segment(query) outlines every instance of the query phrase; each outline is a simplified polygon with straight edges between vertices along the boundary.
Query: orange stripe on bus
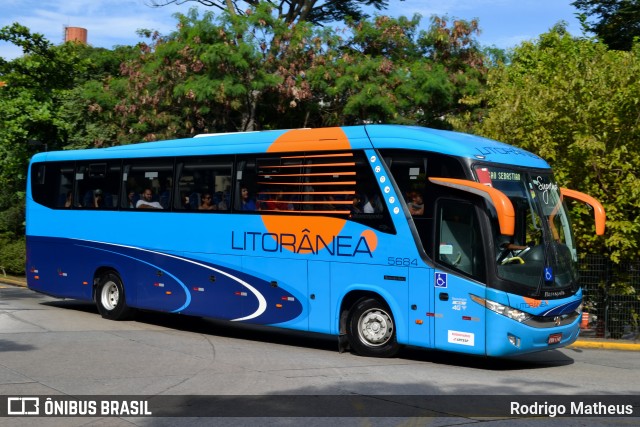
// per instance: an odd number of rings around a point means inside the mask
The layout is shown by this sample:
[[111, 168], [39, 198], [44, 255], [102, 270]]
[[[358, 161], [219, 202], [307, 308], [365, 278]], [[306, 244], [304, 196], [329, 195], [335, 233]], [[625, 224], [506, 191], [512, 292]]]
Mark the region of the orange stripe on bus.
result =
[[305, 168], [320, 167], [324, 167], [351, 166], [355, 167], [355, 162], [342, 162], [340, 163], [325, 163], [319, 164], [321, 163], [311, 164], [302, 164], [302, 163], [290, 165], [276, 165], [278, 164], [270, 165], [260, 165], [260, 169], [271, 168], [299, 168], [303, 167]]
[[290, 186], [313, 185], [311, 186], [326, 185], [334, 185], [338, 184], [343, 185], [356, 185], [356, 181], [341, 181], [335, 182], [315, 182], [311, 183], [289, 182], [258, 182], [258, 184], [263, 185], [271, 185]]
[[344, 153], [326, 154], [314, 154], [310, 155], [290, 156], [283, 156], [280, 158], [285, 159], [293, 159], [314, 158], [321, 158], [342, 157], [353, 157], [353, 153], [349, 152], [342, 152]]
[[[352, 176], [356, 175], [356, 172], [342, 171], [344, 172], [327, 172], [309, 173], [291, 174], [277, 173], [261, 174], [258, 176], [263, 177], [296, 177], [319, 176]], [[312, 184], [314, 183], [309, 183]]]
[[268, 149], [267, 152], [303, 151], [346, 150], [350, 149], [351, 145], [346, 135], [342, 129], [337, 126], [332, 128], [296, 129], [287, 131], [275, 140]]

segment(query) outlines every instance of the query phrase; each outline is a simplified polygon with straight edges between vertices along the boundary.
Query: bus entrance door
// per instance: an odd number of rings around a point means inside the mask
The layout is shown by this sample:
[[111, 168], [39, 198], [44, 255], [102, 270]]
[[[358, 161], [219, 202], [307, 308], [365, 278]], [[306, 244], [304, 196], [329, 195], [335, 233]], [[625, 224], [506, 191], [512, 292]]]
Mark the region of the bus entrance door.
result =
[[434, 273], [434, 300], [435, 348], [477, 354], [485, 354], [485, 326], [484, 307], [473, 301], [471, 295], [484, 298], [486, 289], [483, 283], [485, 276], [484, 247], [477, 212], [474, 205], [468, 201], [457, 199], [440, 199], [436, 205], [436, 230], [437, 241], [435, 257], [442, 270], [436, 269]]

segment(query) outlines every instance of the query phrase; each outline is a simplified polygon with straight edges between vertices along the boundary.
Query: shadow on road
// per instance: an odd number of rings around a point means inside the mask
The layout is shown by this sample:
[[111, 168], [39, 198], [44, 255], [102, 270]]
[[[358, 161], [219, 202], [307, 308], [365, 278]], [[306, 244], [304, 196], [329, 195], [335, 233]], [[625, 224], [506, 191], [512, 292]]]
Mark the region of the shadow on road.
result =
[[[153, 312], [138, 310], [133, 321], [172, 329], [222, 337], [309, 348], [326, 351], [338, 351], [338, 342], [336, 337], [315, 333], [282, 329], [266, 326], [245, 324], [177, 314]], [[409, 347], [404, 347], [396, 358], [413, 361], [477, 369], [500, 371], [543, 369], [573, 364], [574, 360], [562, 352], [555, 350], [507, 358], [491, 358]], [[40, 303], [47, 306], [98, 314], [94, 304], [72, 300], [55, 300]]]

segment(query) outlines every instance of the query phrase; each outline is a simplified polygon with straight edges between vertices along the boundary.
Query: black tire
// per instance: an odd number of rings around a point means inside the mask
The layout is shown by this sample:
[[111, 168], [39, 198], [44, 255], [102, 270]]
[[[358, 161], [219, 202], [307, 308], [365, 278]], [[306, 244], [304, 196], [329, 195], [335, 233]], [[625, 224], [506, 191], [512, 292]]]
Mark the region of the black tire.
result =
[[348, 317], [347, 332], [349, 342], [352, 349], [358, 354], [363, 356], [378, 357], [391, 357], [397, 354], [400, 347], [397, 342], [396, 338], [395, 323], [391, 311], [387, 306], [376, 299], [372, 298], [366, 298], [358, 301], [351, 309]]
[[132, 313], [132, 309], [126, 305], [124, 289], [121, 279], [115, 272], [108, 272], [100, 277], [96, 288], [95, 299], [98, 310], [103, 318], [111, 320], [123, 320], [129, 318]]

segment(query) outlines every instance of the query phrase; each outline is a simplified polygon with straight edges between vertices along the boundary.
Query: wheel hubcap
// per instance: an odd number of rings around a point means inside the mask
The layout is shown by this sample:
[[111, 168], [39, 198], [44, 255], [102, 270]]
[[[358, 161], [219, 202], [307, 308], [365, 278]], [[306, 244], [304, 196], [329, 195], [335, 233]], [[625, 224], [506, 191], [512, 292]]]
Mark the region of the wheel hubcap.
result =
[[372, 309], [362, 314], [358, 323], [358, 328], [361, 341], [370, 346], [380, 346], [386, 344], [393, 334], [393, 323], [390, 316], [384, 311], [377, 309]]
[[114, 282], [109, 282], [103, 287], [101, 297], [101, 301], [103, 306], [108, 310], [113, 310], [117, 306], [119, 299], [119, 292], [118, 288]]

